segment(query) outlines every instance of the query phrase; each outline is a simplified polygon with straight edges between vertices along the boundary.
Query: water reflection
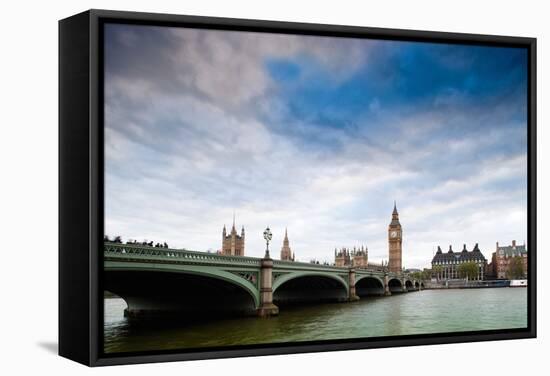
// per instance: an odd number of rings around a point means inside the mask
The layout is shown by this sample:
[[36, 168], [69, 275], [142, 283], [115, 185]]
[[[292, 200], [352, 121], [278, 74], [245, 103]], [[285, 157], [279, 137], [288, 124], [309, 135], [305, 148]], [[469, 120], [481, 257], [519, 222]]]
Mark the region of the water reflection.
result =
[[496, 289], [456, 290], [439, 291], [435, 290], [398, 294], [388, 297], [365, 298], [353, 303], [337, 303], [286, 307], [280, 311], [280, 316], [264, 319], [252, 317], [207, 320], [130, 320], [124, 317], [125, 302], [120, 298], [105, 299], [104, 347], [106, 352], [142, 351], [237, 345], [368, 337], [475, 330], [521, 328], [527, 326], [527, 288], [498, 288]]

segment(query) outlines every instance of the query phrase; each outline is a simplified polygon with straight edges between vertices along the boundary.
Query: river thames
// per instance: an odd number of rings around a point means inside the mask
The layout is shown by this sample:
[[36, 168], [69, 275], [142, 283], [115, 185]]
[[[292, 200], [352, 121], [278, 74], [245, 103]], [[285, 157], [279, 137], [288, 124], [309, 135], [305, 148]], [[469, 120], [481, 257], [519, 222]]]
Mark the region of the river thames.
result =
[[213, 320], [202, 322], [172, 322], [168, 324], [161, 320], [151, 323], [129, 321], [122, 313], [127, 304], [120, 298], [109, 298], [104, 300], [105, 313], [104, 332], [104, 351], [108, 353], [195, 348], [218, 346], [242, 345], [386, 336], [481, 330], [521, 328], [527, 327], [527, 288], [487, 288], [489, 289], [426, 290], [383, 297], [363, 298], [359, 302], [309, 305], [281, 308], [279, 316], [268, 318], [249, 317]]

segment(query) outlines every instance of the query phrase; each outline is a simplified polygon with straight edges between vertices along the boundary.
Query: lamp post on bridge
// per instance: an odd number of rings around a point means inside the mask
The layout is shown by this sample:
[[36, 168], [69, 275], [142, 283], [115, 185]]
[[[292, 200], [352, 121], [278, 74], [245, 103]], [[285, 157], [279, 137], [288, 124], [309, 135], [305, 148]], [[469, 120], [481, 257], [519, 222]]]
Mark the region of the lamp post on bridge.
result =
[[277, 306], [273, 304], [273, 277], [272, 273], [273, 265], [273, 261], [270, 257], [269, 252], [269, 243], [272, 238], [272, 234], [268, 226], [264, 231], [263, 236], [266, 241], [266, 252], [264, 257], [261, 261], [260, 280], [260, 304], [257, 310], [258, 317], [266, 317], [278, 314], [279, 310]]
[[272, 238], [272, 234], [270, 228], [268, 227], [264, 230], [263, 236], [266, 241], [266, 252], [264, 258], [268, 259], [270, 258], [269, 249], [269, 242], [270, 242]]

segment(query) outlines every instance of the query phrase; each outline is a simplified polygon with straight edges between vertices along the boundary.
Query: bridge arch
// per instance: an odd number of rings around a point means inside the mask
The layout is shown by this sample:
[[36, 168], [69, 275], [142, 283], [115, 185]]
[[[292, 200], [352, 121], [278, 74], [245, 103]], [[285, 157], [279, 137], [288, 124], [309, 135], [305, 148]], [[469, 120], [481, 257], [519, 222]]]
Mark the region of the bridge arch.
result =
[[280, 305], [298, 303], [323, 302], [340, 301], [347, 301], [349, 296], [349, 289], [347, 281], [341, 276], [331, 273], [310, 271], [312, 272], [292, 272], [281, 275], [275, 278], [272, 288], [273, 290], [273, 299], [276, 305]]
[[417, 281], [415, 281], [414, 286], [416, 290], [419, 290], [420, 288], [420, 283]]
[[225, 270], [194, 265], [154, 264], [145, 263], [141, 264], [133, 263], [113, 265], [106, 262], [105, 269], [104, 288], [122, 297], [128, 305], [128, 314], [166, 313], [201, 314], [208, 312], [233, 311], [246, 312], [251, 314], [259, 307], [260, 301], [259, 290], [255, 284], [235, 273]]
[[377, 276], [371, 275], [358, 275], [356, 279], [355, 287], [356, 295], [361, 297], [366, 296], [379, 296], [384, 295], [384, 281]]
[[398, 293], [403, 292], [403, 286], [402, 281], [396, 278], [390, 278], [388, 282], [388, 286], [391, 293]]
[[405, 287], [407, 291], [414, 291], [414, 286], [412, 281], [410, 280], [406, 280], [405, 283]]

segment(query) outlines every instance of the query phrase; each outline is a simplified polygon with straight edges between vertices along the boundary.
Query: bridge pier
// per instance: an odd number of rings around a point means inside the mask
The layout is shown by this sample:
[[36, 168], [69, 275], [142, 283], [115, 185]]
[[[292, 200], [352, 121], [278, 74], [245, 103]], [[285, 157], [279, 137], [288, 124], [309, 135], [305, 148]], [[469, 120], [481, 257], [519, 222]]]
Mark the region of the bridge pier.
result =
[[261, 260], [260, 283], [260, 305], [257, 311], [257, 315], [261, 317], [267, 317], [279, 314], [279, 309], [273, 302], [273, 280], [272, 276], [273, 266], [273, 260], [270, 258], [264, 258]]
[[390, 275], [386, 274], [384, 276], [384, 295], [386, 296], [390, 296], [391, 294], [391, 292], [389, 286], [389, 276]]
[[402, 292], [408, 292], [408, 289], [406, 285], [406, 279], [404, 279], [400, 282], [402, 283]]
[[360, 299], [356, 294], [356, 285], [355, 287], [356, 281], [356, 276], [354, 268], [350, 268], [349, 271], [349, 279], [348, 283], [349, 287], [349, 301], [356, 301]]

